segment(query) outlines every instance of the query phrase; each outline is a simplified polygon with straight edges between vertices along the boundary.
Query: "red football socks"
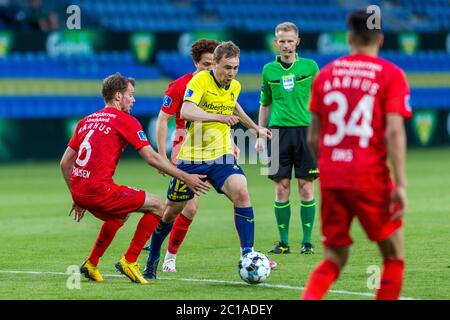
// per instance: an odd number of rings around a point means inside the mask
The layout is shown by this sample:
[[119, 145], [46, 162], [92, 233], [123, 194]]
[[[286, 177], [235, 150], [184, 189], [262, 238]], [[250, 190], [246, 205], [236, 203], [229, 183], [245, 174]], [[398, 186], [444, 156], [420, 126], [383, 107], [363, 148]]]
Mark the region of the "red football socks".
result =
[[329, 289], [333, 283], [338, 277], [340, 272], [339, 268], [333, 261], [329, 260], [323, 260], [312, 272], [309, 279], [303, 295], [301, 299], [306, 300], [318, 300], [322, 299]]
[[179, 214], [175, 220], [170, 236], [168, 246], [168, 252], [172, 254], [177, 254], [178, 250], [186, 235], [192, 220], [189, 219], [182, 214]]
[[120, 227], [122, 227], [124, 223], [122, 221], [114, 220], [109, 220], [104, 222], [99, 233], [94, 246], [90, 255], [88, 259], [90, 263], [96, 266], [99, 262], [99, 260], [107, 249], [114, 238], [116, 234]]
[[148, 212], [148, 213], [144, 214], [140, 220], [138, 224], [133, 238], [131, 242], [130, 246], [125, 254], [125, 258], [128, 262], [133, 263], [137, 261], [138, 257], [147, 241], [148, 241], [158, 224], [161, 218], [161, 217], [152, 213]]
[[383, 272], [381, 278], [380, 287], [377, 292], [376, 299], [379, 300], [395, 300], [399, 298], [402, 285], [404, 269], [404, 261], [399, 259], [386, 259], [384, 261]]

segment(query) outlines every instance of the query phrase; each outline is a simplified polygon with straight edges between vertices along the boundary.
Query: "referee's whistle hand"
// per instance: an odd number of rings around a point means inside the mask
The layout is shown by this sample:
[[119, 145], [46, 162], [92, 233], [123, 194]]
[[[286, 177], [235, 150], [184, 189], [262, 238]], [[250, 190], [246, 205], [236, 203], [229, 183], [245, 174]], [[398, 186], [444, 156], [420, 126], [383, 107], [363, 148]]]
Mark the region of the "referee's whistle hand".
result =
[[255, 146], [256, 151], [259, 152], [263, 152], [265, 149], [265, 143], [264, 139], [260, 138], [257, 138]]
[[258, 127], [257, 137], [258, 136], [260, 138], [266, 138], [271, 139], [272, 137], [272, 133], [269, 129], [262, 127]]

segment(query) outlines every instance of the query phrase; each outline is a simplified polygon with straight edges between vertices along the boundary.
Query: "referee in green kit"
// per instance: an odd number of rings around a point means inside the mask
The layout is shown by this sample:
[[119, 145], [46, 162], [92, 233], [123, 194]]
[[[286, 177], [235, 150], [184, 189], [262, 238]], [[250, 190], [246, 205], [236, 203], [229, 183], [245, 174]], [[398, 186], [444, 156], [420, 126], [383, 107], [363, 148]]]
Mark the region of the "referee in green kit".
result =
[[[290, 198], [290, 183], [293, 166], [297, 177], [300, 200], [300, 213], [303, 233], [301, 253], [306, 254], [314, 253], [311, 237], [315, 214], [316, 203], [314, 199], [314, 190], [313, 181], [317, 178], [319, 173], [316, 162], [309, 149], [306, 141], [307, 129], [310, 123], [310, 113], [308, 107], [312, 82], [319, 69], [316, 61], [298, 57], [296, 49], [300, 42], [296, 25], [290, 22], [284, 22], [276, 26], [275, 33], [275, 41], [280, 53], [275, 60], [266, 64], [263, 69], [262, 76], [262, 84], [260, 100], [259, 125], [263, 127], [271, 127], [273, 134], [270, 161], [269, 176], [275, 183], [275, 197], [274, 210], [280, 239], [269, 253], [282, 254], [290, 253], [289, 240], [289, 225], [291, 213]], [[258, 152], [264, 151], [265, 141], [259, 138], [255, 147]], [[273, 145], [276, 141], [280, 142], [277, 146]]]

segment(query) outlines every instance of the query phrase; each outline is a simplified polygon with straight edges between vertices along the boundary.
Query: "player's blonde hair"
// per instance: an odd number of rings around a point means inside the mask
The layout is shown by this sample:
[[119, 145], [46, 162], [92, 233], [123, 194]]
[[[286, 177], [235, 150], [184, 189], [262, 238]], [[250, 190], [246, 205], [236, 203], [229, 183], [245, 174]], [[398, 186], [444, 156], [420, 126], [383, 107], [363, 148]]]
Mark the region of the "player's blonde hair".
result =
[[224, 57], [226, 58], [239, 57], [240, 53], [240, 48], [231, 41], [227, 41], [219, 44], [214, 51], [214, 55], [213, 56], [214, 62], [219, 63]]
[[275, 35], [276, 37], [279, 31], [284, 31], [286, 32], [290, 31], [294, 31], [298, 37], [299, 33], [299, 30], [295, 24], [291, 22], [283, 22], [279, 24], [278, 24], [275, 29]]

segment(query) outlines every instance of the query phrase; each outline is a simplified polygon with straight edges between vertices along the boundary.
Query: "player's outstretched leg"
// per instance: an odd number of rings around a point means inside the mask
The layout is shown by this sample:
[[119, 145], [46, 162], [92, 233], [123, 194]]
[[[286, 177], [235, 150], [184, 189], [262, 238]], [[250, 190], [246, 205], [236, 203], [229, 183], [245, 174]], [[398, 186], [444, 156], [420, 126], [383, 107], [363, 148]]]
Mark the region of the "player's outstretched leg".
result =
[[117, 270], [128, 277], [133, 282], [142, 284], [146, 284], [148, 283], [143, 277], [140, 272], [140, 267], [137, 261], [140, 254], [145, 244], [148, 240], [158, 224], [163, 213], [163, 209], [164, 205], [162, 199], [156, 196], [146, 193], [144, 205], [137, 211], [144, 212], [144, 214], [139, 221], [135, 233], [128, 249], [124, 256], [115, 265]]
[[97, 266], [89, 262], [89, 260], [85, 260], [81, 266], [80, 267], [80, 274], [82, 274], [87, 278], [94, 281], [99, 282], [103, 282], [104, 280]]
[[143, 247], [150, 237], [152, 232], [153, 232], [161, 218], [160, 216], [152, 213], [148, 212], [141, 218], [136, 229], [135, 234], [127, 251], [123, 257], [116, 263], [116, 267], [121, 273], [125, 275], [133, 282], [141, 284], [145, 284], [148, 283], [143, 277], [140, 272], [140, 266], [137, 262], [138, 257]]
[[194, 217], [197, 211], [198, 205], [198, 198], [197, 196], [188, 201], [182, 212], [176, 218], [174, 222], [172, 230], [170, 234], [167, 251], [162, 268], [162, 272], [176, 272], [176, 257], [178, 250], [182, 243], [186, 235]]
[[376, 300], [397, 300], [400, 296], [403, 281], [404, 267], [403, 230], [399, 229], [388, 239], [378, 243], [378, 245], [383, 257], [383, 269], [379, 288], [376, 294]]
[[[163, 221], [164, 217], [159, 223], [157, 227], [153, 233], [151, 237], [151, 241], [149, 247], [149, 256], [147, 261], [147, 265], [154, 265], [156, 268], [159, 263], [161, 247], [168, 234], [169, 234], [173, 226], [173, 221]], [[156, 279], [156, 272], [155, 277]]]
[[178, 202], [167, 200], [165, 209], [164, 214], [161, 221], [164, 223], [158, 225], [159, 228], [161, 226], [160, 230], [154, 232], [152, 236], [151, 248], [146, 264], [143, 274], [145, 279], [156, 279], [157, 272], [157, 268], [159, 263], [160, 257], [160, 252], [162, 244], [172, 228], [173, 222], [175, 218], [183, 209], [186, 204], [186, 201]]
[[89, 256], [83, 263], [80, 267], [80, 273], [85, 275], [85, 277], [94, 281], [101, 282], [104, 280], [97, 266], [101, 257], [102, 257], [114, 238], [117, 232], [123, 225], [125, 221], [119, 220], [106, 220], [103, 224], [98, 235], [94, 246]]
[[344, 247], [340, 248], [334, 247], [324, 247], [324, 258], [320, 264], [311, 272], [304, 292], [301, 298], [303, 300], [318, 300], [322, 299], [339, 276], [348, 259], [349, 253], [349, 247]]
[[[241, 257], [248, 253], [254, 251], [254, 217], [253, 208], [251, 205], [250, 199], [247, 188], [247, 181], [245, 175], [241, 174], [231, 174], [226, 180], [221, 190], [230, 198], [234, 205], [235, 224], [241, 244]], [[271, 261], [270, 265], [272, 269], [277, 266], [276, 262]]]
[[241, 246], [241, 252], [242, 256], [253, 251], [254, 239], [254, 215], [247, 189], [247, 184], [246, 177], [242, 174], [233, 174], [228, 177], [223, 184], [222, 191], [230, 198], [234, 205], [234, 213], [236, 230], [237, 230]]

